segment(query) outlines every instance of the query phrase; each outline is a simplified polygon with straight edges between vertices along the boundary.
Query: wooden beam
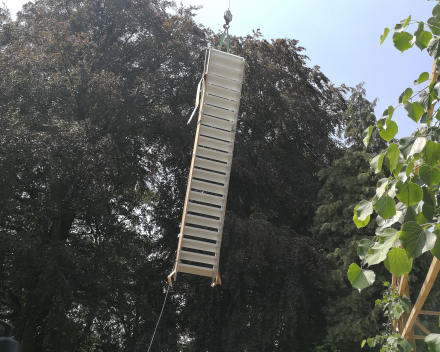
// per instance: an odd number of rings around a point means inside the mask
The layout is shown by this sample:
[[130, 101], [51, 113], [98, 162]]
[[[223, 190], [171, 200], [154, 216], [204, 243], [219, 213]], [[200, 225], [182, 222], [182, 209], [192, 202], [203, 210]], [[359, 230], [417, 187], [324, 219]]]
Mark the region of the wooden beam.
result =
[[417, 339], [420, 340], [424, 340], [426, 336], [422, 335], [416, 335], [414, 336], [417, 341]]
[[397, 279], [396, 275], [392, 275], [392, 292], [394, 293], [395, 291]]
[[416, 324], [422, 331], [426, 333], [426, 335], [428, 335], [432, 333], [417, 320], [415, 322], [415, 326]]
[[435, 257], [434, 257], [423, 285], [420, 291], [419, 295], [415, 304], [411, 311], [410, 315], [401, 334], [401, 338], [408, 338], [409, 334], [412, 330], [418, 315], [419, 315], [431, 289], [440, 269], [440, 261]]
[[440, 316], [440, 312], [428, 311], [421, 310], [419, 313], [419, 315], [431, 315]]
[[[399, 284], [399, 288], [398, 295], [402, 297], [405, 292], [407, 286], [408, 276], [410, 274], [405, 274], [405, 275], [401, 277]], [[407, 297], [409, 298], [408, 294]]]
[[[410, 298], [409, 286], [408, 279], [408, 275], [410, 274], [407, 274], [402, 277], [401, 282], [399, 289], [399, 291], [401, 298], [404, 294], [409, 300]], [[399, 332], [406, 326], [409, 317], [409, 313], [405, 310], [400, 319]], [[412, 346], [416, 346], [415, 341], [414, 332], [414, 328], [412, 327], [413, 328], [409, 329], [408, 335], [406, 339], [414, 345]], [[416, 352], [416, 349], [414, 348], [413, 352]]]

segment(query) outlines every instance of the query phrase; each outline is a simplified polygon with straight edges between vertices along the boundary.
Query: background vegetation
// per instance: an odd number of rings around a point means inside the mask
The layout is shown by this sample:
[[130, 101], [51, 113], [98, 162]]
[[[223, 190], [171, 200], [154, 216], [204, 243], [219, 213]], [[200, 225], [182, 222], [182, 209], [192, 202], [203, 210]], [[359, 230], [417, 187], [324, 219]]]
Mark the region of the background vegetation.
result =
[[[151, 339], [167, 286], [165, 279], [173, 266], [196, 124], [185, 125], [193, 106], [195, 89], [203, 65], [204, 49], [219, 43], [219, 35], [193, 22], [194, 8], [179, 7], [165, 0], [42, 0], [26, 6], [14, 21], [3, 7], [0, 14], [0, 317], [16, 325], [15, 336], [22, 344], [22, 352], [55, 351], [78, 352], [145, 351]], [[360, 236], [375, 236], [372, 223], [358, 232], [352, 220], [354, 206], [361, 200], [374, 195], [376, 182], [386, 174], [372, 172], [368, 160], [386, 146], [375, 130], [366, 149], [362, 132], [377, 120], [373, 113], [374, 103], [367, 101], [362, 83], [355, 88], [335, 87], [318, 67], [307, 67], [307, 57], [295, 39], [280, 39], [267, 42], [258, 31], [246, 37], [232, 37], [230, 51], [245, 58], [246, 66], [230, 185], [220, 267], [223, 285], [212, 289], [203, 278], [182, 274], [171, 292], [152, 348], [156, 351], [359, 351], [362, 340], [379, 332], [383, 321], [374, 301], [382, 296], [380, 282], [358, 294], [345, 277], [350, 263], [357, 258], [357, 247]], [[385, 270], [377, 274], [386, 281], [389, 275]], [[416, 273], [410, 279], [420, 286]]]

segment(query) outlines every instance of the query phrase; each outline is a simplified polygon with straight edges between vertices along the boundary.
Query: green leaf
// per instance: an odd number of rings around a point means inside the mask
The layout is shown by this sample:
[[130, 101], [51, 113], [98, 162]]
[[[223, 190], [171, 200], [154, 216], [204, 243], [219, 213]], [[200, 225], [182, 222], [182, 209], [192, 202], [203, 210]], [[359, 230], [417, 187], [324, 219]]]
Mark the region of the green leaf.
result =
[[429, 55], [435, 59], [440, 56], [439, 40], [438, 37], [433, 37], [428, 43], [427, 50]]
[[430, 352], [440, 352], [440, 334], [436, 334], [432, 333], [425, 337], [425, 342], [428, 344]]
[[388, 196], [384, 195], [375, 203], [374, 208], [374, 210], [384, 219], [388, 219], [396, 214], [395, 203], [393, 199]]
[[396, 187], [397, 179], [394, 179], [389, 183], [388, 194], [391, 198], [394, 198], [396, 195]]
[[414, 222], [408, 222], [403, 225], [401, 233], [399, 238], [406, 253], [409, 259], [416, 258], [426, 251], [433, 249], [435, 244], [436, 236], [429, 231], [422, 228], [421, 226]]
[[427, 23], [431, 31], [434, 35], [440, 35], [440, 22], [436, 17], [432, 17], [427, 20]]
[[424, 28], [424, 24], [422, 21], [418, 23], [418, 28], [414, 34], [415, 39], [413, 39], [413, 40], [418, 48], [423, 51], [427, 46], [429, 42], [432, 38], [432, 36], [431, 32], [425, 31]]
[[422, 214], [424, 219], [418, 218], [417, 221], [420, 224], [424, 223], [428, 223], [432, 222], [435, 211], [435, 207], [429, 205], [425, 203], [424, 203], [422, 207], [422, 213], [421, 213], [418, 215]]
[[[401, 180], [404, 182], [406, 179], [406, 177], [405, 173], [406, 165], [403, 167], [403, 164], [400, 160], [393, 171], [393, 175], [397, 178], [397, 177], [401, 177], [405, 178]], [[401, 169], [403, 168], [403, 170]], [[402, 170], [402, 173], [401, 171]]]
[[436, 166], [440, 165], [440, 144], [432, 141], [428, 141], [425, 146], [422, 153], [423, 161], [432, 167], [436, 167]]
[[396, 184], [397, 194], [397, 199], [407, 206], [418, 204], [422, 200], [423, 196], [423, 192], [422, 188], [418, 185], [409, 181], [405, 182], [400, 181]]
[[403, 104], [403, 105], [407, 104], [407, 103], [409, 99], [412, 95], [413, 94], [413, 90], [410, 88], [408, 88], [400, 95], [399, 100], [399, 104]]
[[415, 142], [416, 138], [414, 137], [405, 137], [399, 140], [399, 148], [401, 152], [405, 159], [409, 157], [413, 146]]
[[397, 165], [399, 160], [400, 152], [396, 143], [391, 143], [393, 144], [390, 144], [387, 150], [387, 158], [389, 161], [389, 168], [391, 172], [393, 172]]
[[383, 33], [380, 37], [380, 42], [379, 46], [381, 46], [387, 37], [390, 31], [389, 28], [385, 28]]
[[395, 319], [399, 319], [402, 314], [404, 313], [404, 309], [399, 305], [395, 305], [394, 307], [393, 305], [392, 312]]
[[405, 27], [407, 27], [411, 19], [411, 14], [408, 18], [401, 21], [397, 24], [395, 26], [395, 32], [402, 32]]
[[365, 340], [363, 340], [361, 344], [361, 348], [363, 348], [367, 341]]
[[364, 260], [368, 251], [372, 245], [374, 243], [369, 239], [362, 239], [359, 244], [358, 247], [357, 251], [358, 255], [361, 260]]
[[390, 105], [387, 110], [388, 111], [388, 115], [390, 119], [391, 119], [395, 110], [393, 106]]
[[390, 120], [387, 119], [385, 127], [379, 130], [380, 135], [382, 138], [388, 142], [392, 139], [394, 138], [394, 137], [398, 132], [398, 126], [394, 121]]
[[[421, 91], [419, 95], [419, 102], [421, 106], [422, 106], [424, 110], [429, 110], [431, 107], [432, 97], [428, 92], [424, 91]], [[422, 117], [423, 119], [423, 114]]]
[[435, 85], [439, 82], [435, 81], [431, 81], [433, 82], [430, 82], [428, 91], [430, 95], [431, 95], [433, 99], [438, 99], [438, 87], [435, 89], [434, 90]]
[[383, 160], [385, 155], [384, 153], [377, 155], [372, 159], [370, 159], [370, 166], [375, 173], [375, 174], [379, 173], [382, 169]]
[[414, 349], [414, 347], [412, 343], [406, 340], [402, 339], [400, 339], [397, 346], [399, 350], [399, 352], [412, 352]]
[[429, 74], [428, 72], [424, 72], [420, 74], [419, 78], [414, 81], [414, 85], [417, 85], [422, 83], [428, 80], [429, 78]]
[[358, 220], [363, 221], [373, 212], [373, 206], [372, 202], [366, 201], [367, 200], [362, 200], [355, 209], [356, 209], [356, 213]]
[[434, 230], [434, 234], [436, 237], [436, 241], [434, 246], [431, 252], [437, 259], [440, 259], [440, 239], [439, 241], [440, 233], [440, 229], [436, 229]]
[[424, 204], [431, 205], [429, 206], [435, 207], [436, 205], [435, 197], [434, 192], [431, 188], [423, 187], [423, 200]]
[[[427, 220], [424, 222], [432, 222], [433, 218], [436, 208], [436, 204], [435, 199], [434, 192], [431, 188], [425, 187], [423, 187], [423, 200], [422, 213], [423, 217]], [[420, 224], [422, 219], [417, 218], [417, 222]]]
[[418, 122], [425, 111], [423, 107], [421, 106], [419, 102], [413, 102], [415, 103], [407, 102], [404, 107], [407, 112], [407, 116], [411, 118], [413, 121]]
[[368, 338], [367, 341], [369, 347], [375, 347], [376, 343], [376, 339], [374, 338], [375, 339], [371, 338]]
[[414, 163], [412, 160], [410, 163], [409, 162], [405, 171], [406, 176], [409, 177], [410, 177], [410, 176], [414, 169]]
[[389, 182], [389, 179], [387, 178], [383, 178], [378, 181], [376, 191], [376, 196], [380, 198], [385, 192], [387, 186]]
[[406, 160], [408, 157], [422, 152], [426, 144], [427, 140], [425, 137], [405, 137], [399, 140], [399, 149]]
[[416, 222], [417, 222], [417, 213], [416, 213], [414, 208], [412, 207], [408, 207], [404, 218], [404, 223], [411, 222], [411, 221]]
[[356, 213], [358, 206], [359, 205], [357, 205], [354, 210], [354, 213], [353, 220], [358, 229], [364, 227], [369, 223], [370, 219], [370, 215], [368, 215], [366, 219], [362, 221], [357, 218], [357, 214]]
[[409, 33], [405, 32], [395, 32], [393, 36], [393, 41], [394, 45], [399, 51], [403, 52], [411, 48], [412, 44], [410, 43], [414, 36]]
[[364, 136], [363, 142], [366, 148], [367, 147], [368, 147], [369, 140], [370, 140], [373, 129], [373, 126], [370, 125], [363, 133], [363, 138]]
[[[424, 125], [428, 124], [428, 113], [425, 112], [422, 116], [420, 120], [420, 123], [421, 125], [426, 124]], [[430, 120], [432, 120], [431, 118]]]
[[426, 185], [430, 186], [430, 187], [439, 183], [440, 181], [440, 170], [439, 170], [428, 165], [423, 165], [419, 170], [419, 175], [421, 179]]
[[436, 18], [440, 17], [440, 5], [438, 4], [433, 8], [432, 13], [433, 17], [438, 17]]
[[363, 289], [370, 286], [374, 283], [375, 277], [375, 273], [373, 272], [374, 271], [361, 269], [357, 264], [354, 263], [350, 265], [347, 276], [352, 286], [359, 290], [359, 292]]
[[369, 266], [378, 264], [384, 261], [389, 250], [389, 248], [382, 247], [378, 249], [369, 249], [369, 250], [366, 255], [365, 261]]

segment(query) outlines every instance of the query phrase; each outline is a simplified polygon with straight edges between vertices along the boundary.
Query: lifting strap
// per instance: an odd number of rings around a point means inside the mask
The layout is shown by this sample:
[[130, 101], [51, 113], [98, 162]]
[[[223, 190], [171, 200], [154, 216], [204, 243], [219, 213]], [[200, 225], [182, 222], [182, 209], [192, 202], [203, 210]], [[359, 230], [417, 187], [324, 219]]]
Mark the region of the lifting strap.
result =
[[224, 14], [224, 18], [226, 23], [223, 26], [224, 30], [225, 29], [221, 39], [220, 44], [218, 50], [221, 50], [226, 35], [226, 45], [227, 49], [226, 52], [229, 53], [229, 34], [228, 30], [229, 28], [229, 24], [232, 20], [232, 15], [229, 9], [227, 10], [226, 10]]

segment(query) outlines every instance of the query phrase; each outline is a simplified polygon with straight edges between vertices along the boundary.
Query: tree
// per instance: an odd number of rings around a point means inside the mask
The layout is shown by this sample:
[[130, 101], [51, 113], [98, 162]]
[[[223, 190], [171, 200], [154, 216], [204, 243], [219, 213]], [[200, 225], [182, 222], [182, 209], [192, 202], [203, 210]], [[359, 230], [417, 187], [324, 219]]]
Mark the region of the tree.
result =
[[[160, 157], [163, 135], [159, 132], [164, 120], [169, 124], [190, 110], [192, 103], [192, 92], [208, 31], [193, 22], [191, 8], [177, 8], [162, 0], [142, 1], [52, 1], [48, 0], [27, 4], [14, 22], [5, 10], [1, 11], [0, 100], [0, 161], [1, 167], [0, 198], [0, 315], [14, 323], [23, 351], [88, 351], [98, 347], [103, 351], [142, 350], [151, 337], [157, 318], [155, 311], [161, 303], [165, 276], [169, 266], [166, 255], [151, 233], [148, 209], [154, 198], [156, 178], [160, 176]], [[176, 350], [179, 342], [178, 315], [171, 313], [161, 321], [166, 328], [157, 338], [162, 350]], [[176, 312], [182, 298], [173, 297], [167, 305], [171, 312]]]
[[357, 249], [359, 241], [362, 237], [373, 238], [375, 234], [375, 226], [371, 223], [358, 231], [353, 221], [352, 209], [361, 199], [374, 197], [377, 182], [386, 175], [382, 173], [376, 174], [369, 168], [369, 159], [386, 145], [377, 132], [371, 137], [368, 151], [363, 142], [363, 132], [371, 123], [375, 123], [376, 119], [373, 112], [376, 100], [369, 102], [366, 98], [366, 92], [362, 83], [350, 89], [351, 94], [347, 101], [347, 109], [344, 113], [344, 120], [346, 124], [344, 135], [348, 147], [342, 157], [334, 161], [330, 167], [321, 170], [319, 174], [323, 186], [319, 192], [320, 205], [316, 212], [314, 220], [313, 232], [319, 239], [327, 254], [329, 274], [326, 278], [326, 296], [327, 300], [324, 310], [327, 324], [325, 340], [333, 347], [343, 352], [351, 352], [360, 350], [360, 345], [363, 339], [380, 331], [381, 323], [380, 310], [370, 303], [381, 296], [382, 288], [379, 284], [367, 290], [360, 295], [354, 290], [346, 279], [346, 273], [350, 264], [357, 259]]

